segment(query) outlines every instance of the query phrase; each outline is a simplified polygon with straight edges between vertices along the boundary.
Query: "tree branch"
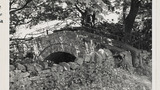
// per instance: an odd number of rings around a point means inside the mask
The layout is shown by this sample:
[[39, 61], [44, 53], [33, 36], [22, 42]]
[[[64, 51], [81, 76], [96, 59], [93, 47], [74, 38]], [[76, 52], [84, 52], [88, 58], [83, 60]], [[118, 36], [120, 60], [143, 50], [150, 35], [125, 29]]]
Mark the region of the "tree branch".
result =
[[10, 11], [10, 13], [13, 13], [20, 10], [24, 9], [28, 4], [29, 3], [33, 0], [27, 0], [25, 4], [20, 8], [13, 10]]
[[83, 15], [84, 13], [77, 5], [76, 3], [75, 5], [77, 10]]
[[10, 41], [17, 40], [22, 40], [29, 41], [33, 39], [33, 37], [29, 37], [31, 38], [13, 38], [15, 39], [10, 38]]
[[11, 0], [13, 1], [10, 0], [10, 7], [9, 7], [11, 11], [11, 8], [12, 4], [17, 0]]

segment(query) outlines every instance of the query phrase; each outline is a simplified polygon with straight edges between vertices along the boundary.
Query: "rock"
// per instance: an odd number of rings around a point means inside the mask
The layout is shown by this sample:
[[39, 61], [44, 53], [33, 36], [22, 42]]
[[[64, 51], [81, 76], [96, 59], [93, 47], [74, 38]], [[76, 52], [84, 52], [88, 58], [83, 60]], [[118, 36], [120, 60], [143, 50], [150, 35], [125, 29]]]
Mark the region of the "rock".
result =
[[143, 86], [142, 86], [139, 85], [135, 87], [136, 89], [137, 90], [145, 90], [147, 89]]
[[27, 71], [34, 72], [36, 72], [35, 68], [33, 64], [25, 64], [25, 65], [27, 69]]
[[58, 65], [57, 64], [53, 64], [52, 68], [51, 66], [51, 71], [54, 71], [52, 72], [57, 71], [57, 67]]
[[24, 78], [29, 76], [31, 74], [27, 72], [23, 73], [22, 74], [21, 72], [20, 77], [23, 77]]
[[129, 70], [127, 71], [132, 71], [133, 69], [132, 59], [131, 52], [127, 51], [123, 51], [125, 52], [121, 52], [120, 54], [123, 58], [122, 65], [123, 68]]
[[96, 52], [93, 52], [90, 54], [91, 58], [91, 62], [95, 62], [95, 56]]
[[10, 71], [9, 74], [9, 82], [15, 82], [15, 72], [14, 71]]
[[16, 68], [12, 65], [10, 65], [10, 71], [14, 71], [15, 69]]
[[108, 49], [104, 49], [107, 59], [109, 59], [113, 58], [113, 56], [112, 52]]
[[43, 70], [38, 73], [42, 74], [50, 73], [52, 71], [49, 69], [45, 69], [47, 70]]
[[22, 73], [21, 70], [14, 70], [15, 74], [17, 74]]
[[78, 58], [77, 61], [75, 61], [78, 65], [82, 65], [84, 60], [83, 58]]
[[146, 58], [150, 56], [148, 55], [151, 55], [151, 53], [146, 51], [147, 50], [143, 50], [140, 52], [140, 56], [144, 59], [148, 59]]
[[34, 66], [35, 66], [35, 70], [39, 72], [42, 71], [43, 67], [40, 65], [35, 63]]
[[45, 70], [47, 67], [48, 69], [48, 63], [47, 62], [43, 62]]
[[30, 77], [30, 80], [39, 80], [40, 78], [40, 76], [33, 76], [35, 77]]
[[26, 77], [21, 79], [20, 78], [19, 83], [21, 83], [21, 87], [23, 85], [24, 88], [25, 86], [26, 85], [30, 85], [32, 83], [28, 77]]
[[108, 49], [104, 49], [105, 52], [107, 56], [112, 56], [113, 55], [111, 51]]
[[21, 79], [23, 78], [20, 76], [22, 72], [20, 71], [22, 70], [14, 70], [13, 72], [11, 71], [10, 75], [10, 79], [11, 81], [9, 82], [16, 82]]
[[44, 69], [48, 68], [48, 62], [46, 61], [38, 61], [38, 64], [42, 66]]
[[17, 63], [17, 69], [23, 71], [21, 72], [25, 72], [26, 71], [26, 67], [23, 65], [19, 63]]
[[85, 59], [84, 60], [85, 62], [89, 62], [91, 59], [91, 58], [90, 54], [86, 54], [84, 57]]
[[23, 63], [32, 63], [33, 61], [33, 59], [29, 58], [25, 58]]
[[95, 56], [95, 60], [97, 64], [101, 66], [103, 58], [102, 57], [99, 53], [96, 53]]
[[69, 64], [71, 69], [73, 70], [77, 69], [79, 65], [78, 64], [74, 62], [70, 62]]
[[57, 68], [57, 72], [63, 72], [63, 67], [60, 65], [58, 65]]
[[70, 70], [70, 65], [68, 63], [64, 62], [58, 64], [61, 65], [64, 69], [65, 70]]
[[59, 76], [59, 73], [55, 72], [52, 72], [52, 76], [54, 77], [54, 80], [58, 80]]
[[102, 57], [103, 60], [107, 59], [107, 56], [105, 51], [103, 50], [105, 49], [99, 49], [98, 52]]

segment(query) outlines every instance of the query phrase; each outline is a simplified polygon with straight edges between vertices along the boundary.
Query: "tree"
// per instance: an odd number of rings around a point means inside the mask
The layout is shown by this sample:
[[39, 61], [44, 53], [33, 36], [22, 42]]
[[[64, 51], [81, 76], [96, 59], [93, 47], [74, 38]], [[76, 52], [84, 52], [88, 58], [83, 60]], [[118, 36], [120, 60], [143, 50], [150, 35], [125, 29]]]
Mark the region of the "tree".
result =
[[26, 24], [30, 27], [37, 24], [42, 21], [53, 20], [57, 19], [60, 20], [64, 19], [64, 18], [68, 17], [69, 13], [72, 12], [72, 9], [68, 8], [64, 8], [62, 7], [64, 6], [60, 5], [64, 3], [58, 0], [44, 0], [46, 1], [40, 0], [20, 0], [18, 1], [14, 0], [10, 0], [10, 34], [12, 34], [16, 32], [16, 28], [21, 25]]
[[131, 5], [129, 13], [125, 19], [125, 21], [124, 22], [126, 23], [124, 23], [126, 36], [127, 38], [129, 35], [129, 40], [131, 36], [131, 33], [135, 19], [137, 15], [140, 5], [140, 1], [138, 0], [131, 0]]
[[[32, 0], [22, 0], [18, 1], [14, 0], [10, 0], [10, 6], [9, 10], [10, 8], [9, 14], [10, 12], [10, 34], [17, 32], [16, 31], [16, 26], [23, 24], [25, 20], [25, 18], [23, 18], [22, 14], [20, 13], [19, 12], [28, 6], [28, 4], [32, 2]], [[17, 15], [17, 14], [21, 14], [21, 15]], [[24, 16], [26, 17], [28, 16]]]

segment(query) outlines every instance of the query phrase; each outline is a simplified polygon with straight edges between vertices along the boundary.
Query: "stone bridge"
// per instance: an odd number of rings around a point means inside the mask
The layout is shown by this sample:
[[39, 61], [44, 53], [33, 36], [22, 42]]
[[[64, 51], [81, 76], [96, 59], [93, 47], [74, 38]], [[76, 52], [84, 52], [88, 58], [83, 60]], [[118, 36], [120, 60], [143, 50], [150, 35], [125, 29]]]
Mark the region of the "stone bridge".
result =
[[32, 46], [34, 50], [34, 52], [39, 59], [43, 60], [52, 53], [61, 51], [62, 52], [66, 52], [71, 54], [77, 57], [82, 56], [85, 51], [84, 43], [80, 39], [76, 33], [69, 31], [71, 32], [68, 32], [64, 31], [66, 32], [60, 31], [62, 32], [58, 32], [45, 36], [38, 37], [34, 39], [31, 41], [30, 42], [34, 46]]
[[[27, 44], [30, 43], [33, 48], [33, 50], [35, 54], [38, 59], [43, 60], [49, 55], [52, 53], [61, 51], [62, 52], [66, 52], [71, 54], [77, 57], [83, 57], [84, 53], [85, 53], [92, 50], [93, 49], [95, 49], [95, 47], [92, 47], [92, 44], [99, 43], [104, 43], [109, 45], [110, 41], [108, 38], [100, 36], [101, 35], [92, 34], [94, 33], [89, 33], [85, 31], [80, 29], [78, 30], [67, 30], [69, 29], [62, 31], [58, 31], [48, 35], [42, 36], [37, 37], [27, 43]], [[86, 45], [87, 43], [87, 47]]]

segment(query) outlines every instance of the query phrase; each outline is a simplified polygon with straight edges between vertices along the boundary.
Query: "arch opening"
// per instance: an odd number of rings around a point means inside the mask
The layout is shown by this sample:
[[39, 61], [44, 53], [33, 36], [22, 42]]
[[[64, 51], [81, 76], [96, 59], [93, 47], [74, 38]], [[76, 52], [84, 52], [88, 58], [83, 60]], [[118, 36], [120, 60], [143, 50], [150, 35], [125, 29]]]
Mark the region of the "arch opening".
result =
[[66, 63], [70, 62], [74, 62], [76, 58], [75, 56], [69, 53], [65, 52], [57, 51], [59, 52], [56, 52], [52, 53], [45, 58], [45, 60], [51, 61], [52, 62], [56, 64], [58, 64], [62, 62], [68, 62]]

